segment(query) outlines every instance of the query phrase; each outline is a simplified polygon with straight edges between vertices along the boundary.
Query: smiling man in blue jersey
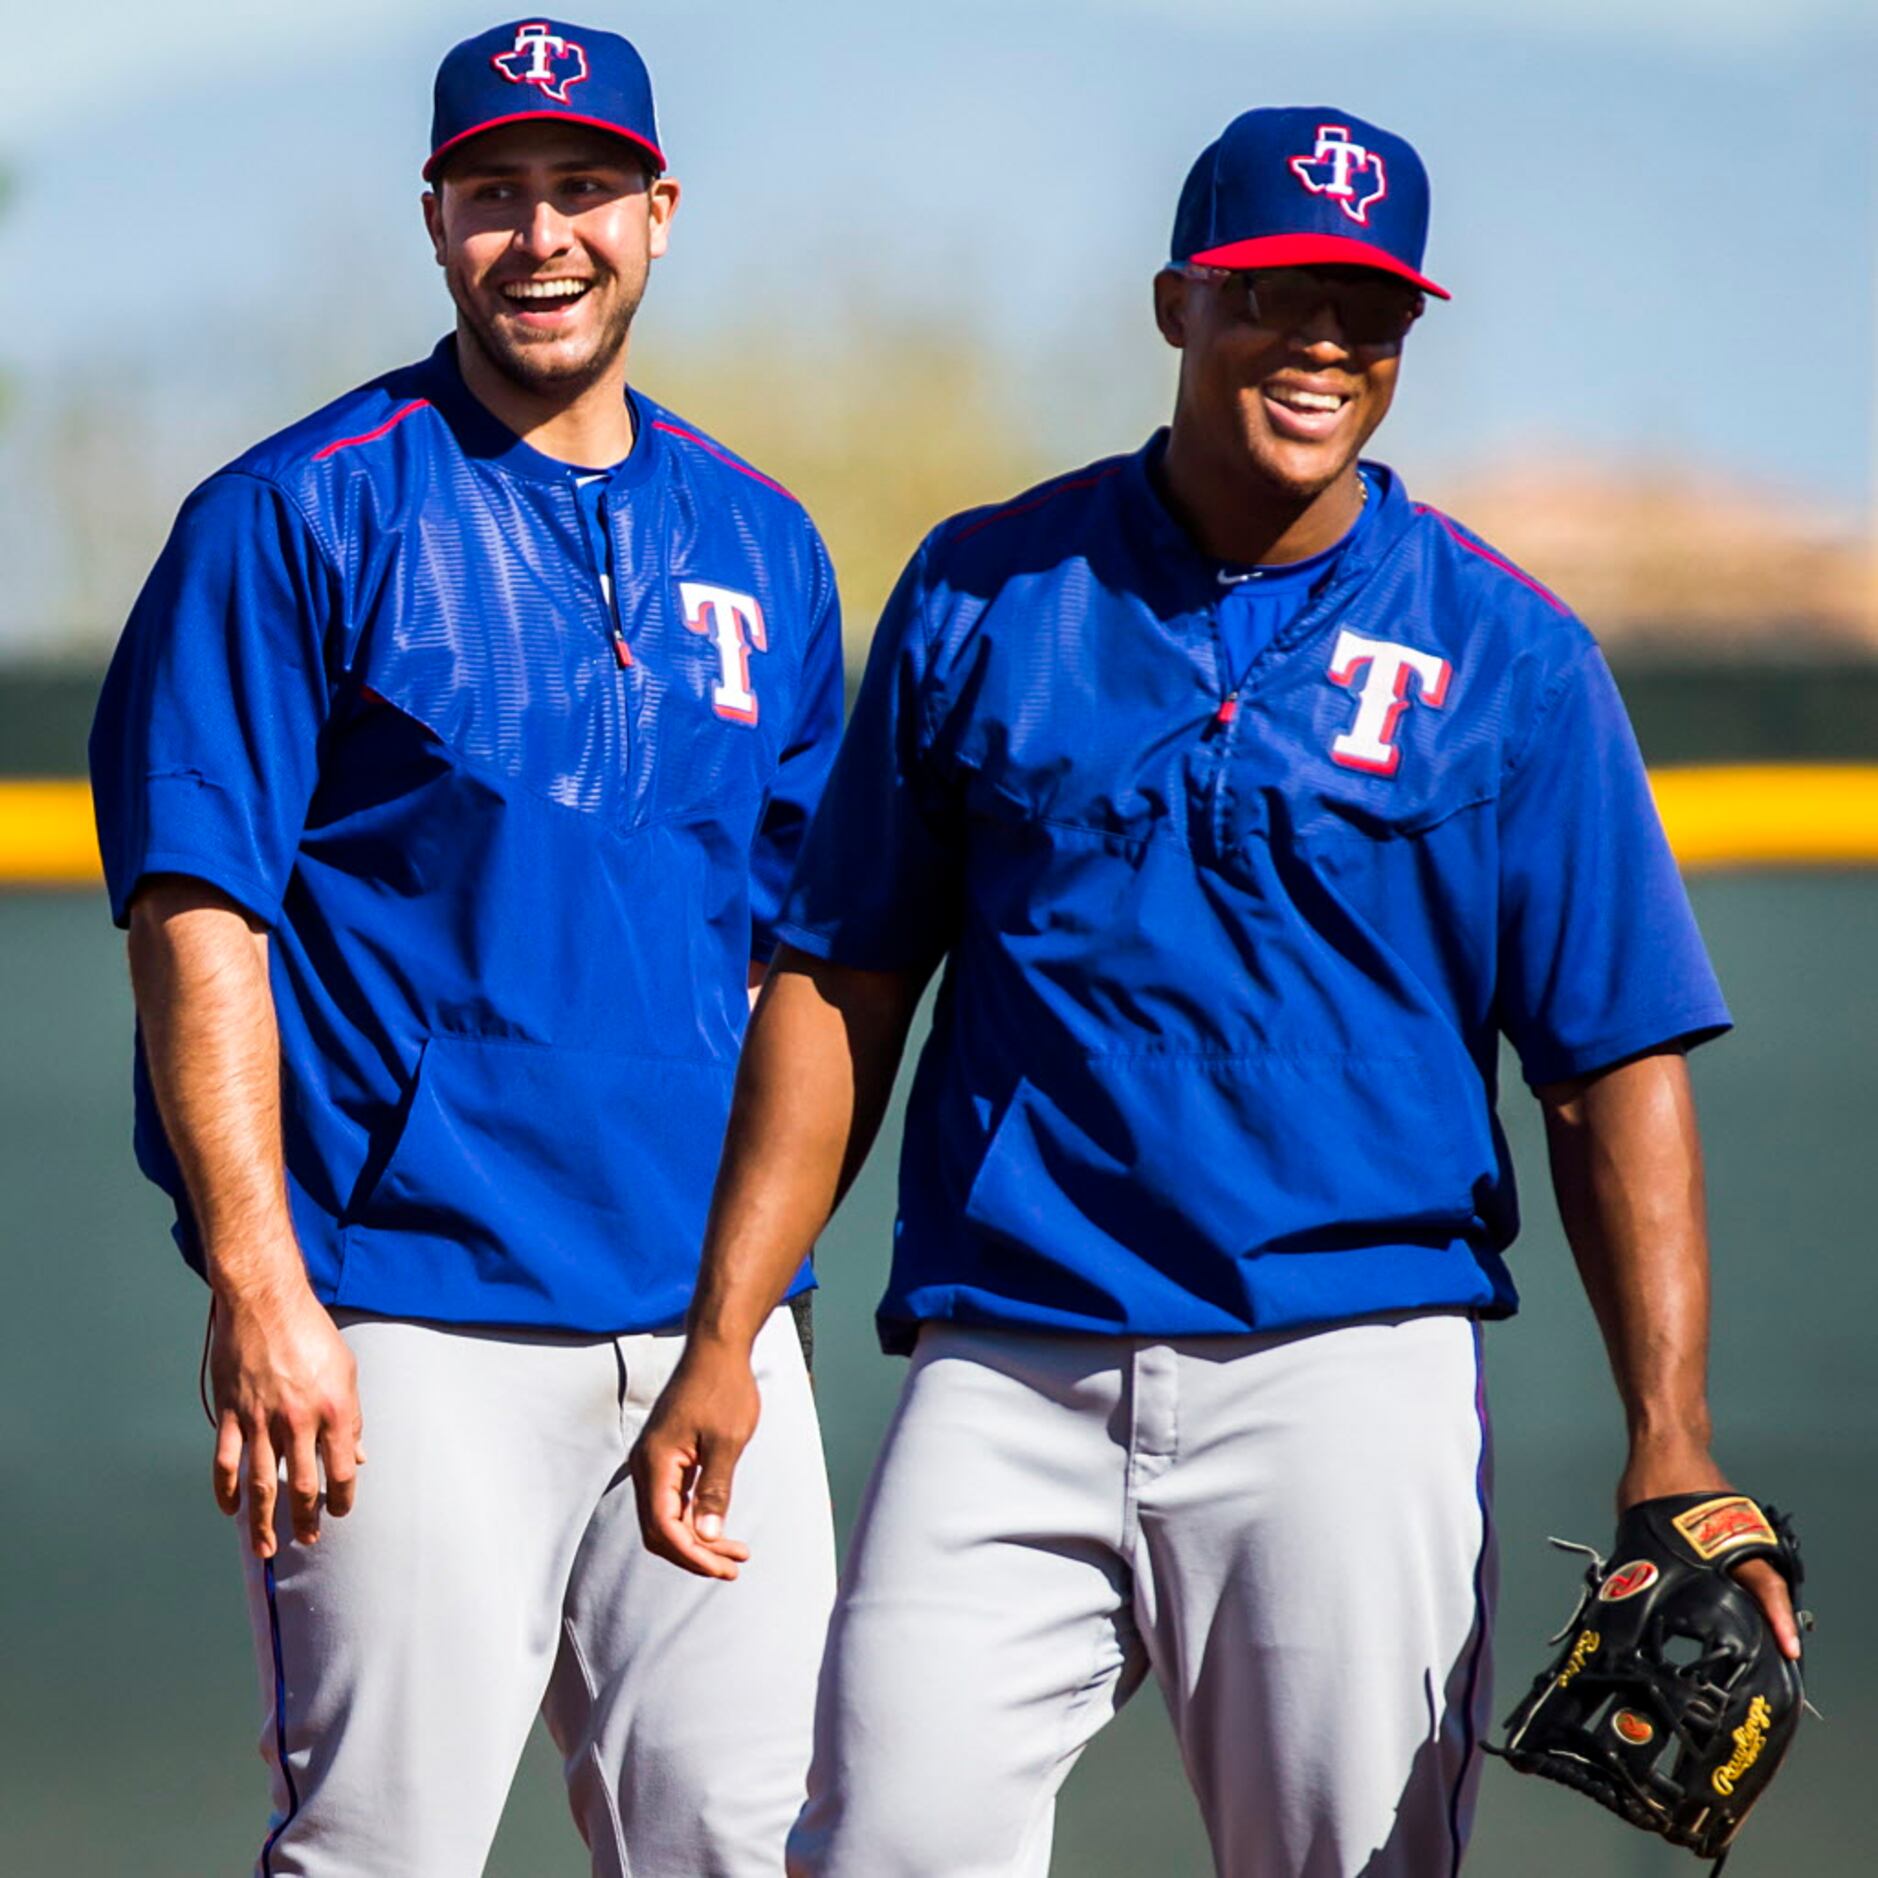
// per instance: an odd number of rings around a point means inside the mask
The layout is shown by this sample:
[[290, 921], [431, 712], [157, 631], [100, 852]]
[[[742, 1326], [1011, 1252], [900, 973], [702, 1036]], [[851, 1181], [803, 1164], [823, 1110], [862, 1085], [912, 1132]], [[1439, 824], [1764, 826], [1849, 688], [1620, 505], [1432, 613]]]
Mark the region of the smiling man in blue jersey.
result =
[[[1087, 1741], [1151, 1670], [1163, 1689], [1221, 1872], [1232, 1878], [1452, 1878], [1469, 1829], [1486, 1699], [1493, 1571], [1480, 1323], [1512, 1312], [1513, 1173], [1494, 1111], [1502, 1036], [1543, 1106], [1561, 1211], [1606, 1337], [1632, 1435], [1619, 1500], [1720, 1486], [1704, 1396], [1707, 1285], [1697, 1141], [1683, 1051], [1729, 1024], [1599, 649], [1563, 604], [1361, 452], [1388, 412], [1414, 322], [1443, 290], [1422, 273], [1428, 180], [1403, 139], [1333, 108], [1245, 113], [1200, 155], [1181, 194], [1154, 312], [1181, 365], [1172, 425], [1142, 448], [937, 527], [909, 566], [880, 626], [850, 730], [800, 862], [743, 1062], [686, 1354], [634, 1457], [649, 1545], [707, 1576], [740, 1572], [744, 1441], [763, 1438], [751, 1345], [873, 1138], [922, 986], [945, 969], [908, 1109], [883, 1342], [913, 1361], [846, 1563], [819, 1694], [815, 1766], [789, 1869], [805, 1878], [901, 1878], [1046, 1869], [1057, 1788]], [[1788, 1651], [1798, 1650], [1783, 1585], [1766, 1564], [1745, 1568]]]
[[[677, 208], [640, 55], [615, 34], [530, 18], [460, 44], [439, 68], [423, 215], [458, 314], [453, 338], [247, 452], [191, 495], [127, 627], [100, 701], [91, 758], [113, 912], [128, 929], [139, 1020], [137, 1155], [175, 1204], [180, 1247], [211, 1287], [216, 1497], [241, 1518], [275, 1803], [257, 1869], [320, 1878], [465, 1878], [481, 1869], [534, 1714], [546, 1715], [596, 1873], [776, 1875], [800, 1796], [833, 1560], [818, 1433], [792, 1313], [780, 1309], [762, 1336], [764, 1555], [735, 1602], [642, 1551], [624, 1461], [677, 1356], [752, 983], [840, 729], [840, 630], [833, 576], [814, 527], [788, 492], [626, 383], [629, 329]], [[727, 1665], [742, 1679], [736, 1702], [716, 1699]]]

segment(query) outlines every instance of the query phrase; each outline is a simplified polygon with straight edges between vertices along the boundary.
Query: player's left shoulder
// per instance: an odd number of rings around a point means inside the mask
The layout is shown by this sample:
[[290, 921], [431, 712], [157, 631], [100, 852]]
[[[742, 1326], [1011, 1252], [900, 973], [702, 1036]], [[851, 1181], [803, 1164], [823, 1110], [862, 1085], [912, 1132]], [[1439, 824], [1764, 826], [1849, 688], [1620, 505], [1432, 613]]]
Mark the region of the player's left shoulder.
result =
[[785, 485], [711, 433], [636, 389], [632, 392], [637, 420], [644, 425], [671, 481], [700, 498], [700, 527], [725, 526], [754, 534], [769, 548], [793, 548], [826, 558], [821, 540], [803, 502]]
[[[764, 685], [839, 685], [842, 654], [837, 586], [831, 559], [804, 506], [788, 488], [709, 433], [634, 388], [632, 394], [638, 437], [634, 455], [645, 454], [640, 488], [656, 492], [655, 501], [625, 506], [640, 534], [634, 546], [651, 579], [668, 585], [687, 632], [716, 640], [726, 660], [725, 674], [748, 664], [748, 647], [763, 651]], [[746, 705], [719, 699], [719, 714], [739, 718]], [[727, 676], [721, 688], [741, 698], [746, 687]]]
[[1452, 642], [1448, 650], [1476, 664], [1534, 663], [1549, 668], [1573, 661], [1594, 644], [1591, 633], [1566, 600], [1508, 555], [1444, 509], [1401, 492], [1407, 515], [1403, 546], [1411, 556], [1432, 622]]
[[1324, 676], [1357, 699], [1355, 705], [1313, 694], [1316, 737], [1334, 728], [1330, 762], [1384, 779], [1397, 818], [1452, 813], [1457, 805], [1490, 799], [1560, 688], [1582, 680], [1598, 656], [1595, 640], [1563, 599], [1484, 538], [1431, 503], [1412, 499], [1396, 475], [1381, 465], [1364, 465], [1373, 490], [1369, 524], [1358, 538]]

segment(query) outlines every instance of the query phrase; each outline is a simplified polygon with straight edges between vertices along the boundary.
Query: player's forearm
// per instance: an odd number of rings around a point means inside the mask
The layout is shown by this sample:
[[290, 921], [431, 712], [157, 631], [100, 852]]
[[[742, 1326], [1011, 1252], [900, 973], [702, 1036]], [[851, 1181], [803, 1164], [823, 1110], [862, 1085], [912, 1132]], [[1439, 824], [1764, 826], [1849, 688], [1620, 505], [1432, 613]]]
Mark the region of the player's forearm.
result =
[[922, 981], [915, 975], [860, 971], [812, 959], [785, 947], [772, 964], [745, 1042], [689, 1328], [694, 1339], [748, 1346], [754, 1339], [864, 1160], [884, 1112]]
[[183, 1173], [212, 1285], [225, 1300], [248, 1301], [305, 1288], [305, 1277], [287, 1206], [281, 1138], [278, 1036], [268, 974], [266, 937], [233, 902], [201, 882], [175, 877], [154, 881], [140, 893], [132, 911], [129, 954], [143, 1047], [166, 1133]]
[[1565, 1229], [1601, 1329], [1629, 1426], [1633, 1453], [1706, 1453], [1710, 1431], [1706, 1393], [1709, 1281], [1701, 1150], [1687, 1068], [1680, 1053], [1647, 1056], [1586, 1081], [1542, 1090], [1554, 1185]]

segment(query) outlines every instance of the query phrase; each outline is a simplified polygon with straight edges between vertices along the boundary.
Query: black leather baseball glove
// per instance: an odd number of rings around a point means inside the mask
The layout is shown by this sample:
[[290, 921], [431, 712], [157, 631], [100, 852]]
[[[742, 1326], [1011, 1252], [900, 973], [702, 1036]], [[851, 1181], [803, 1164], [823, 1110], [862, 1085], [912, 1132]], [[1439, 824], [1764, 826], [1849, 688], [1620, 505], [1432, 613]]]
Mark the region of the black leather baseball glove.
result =
[[1751, 1558], [1771, 1561], [1797, 1598], [1803, 1574], [1791, 1521], [1742, 1495], [1710, 1491], [1646, 1500], [1621, 1514], [1611, 1560], [1593, 1557], [1578, 1608], [1554, 1641], [1563, 1646], [1508, 1719], [1506, 1744], [1492, 1749], [1517, 1769], [1568, 1784], [1635, 1824], [1710, 1859], [1724, 1856], [1743, 1819], [1770, 1783], [1797, 1730], [1804, 1697], [1799, 1667], [1784, 1657], [1758, 1602], [1730, 1573]]

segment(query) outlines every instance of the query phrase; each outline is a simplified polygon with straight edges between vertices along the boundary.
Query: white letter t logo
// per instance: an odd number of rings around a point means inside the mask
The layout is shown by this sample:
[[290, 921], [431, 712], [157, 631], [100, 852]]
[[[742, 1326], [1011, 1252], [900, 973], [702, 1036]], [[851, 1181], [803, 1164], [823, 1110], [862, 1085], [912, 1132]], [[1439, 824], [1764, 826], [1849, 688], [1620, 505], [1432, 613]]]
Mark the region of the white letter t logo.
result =
[[709, 584], [686, 581], [678, 586], [688, 629], [714, 638], [719, 661], [719, 679], [712, 692], [714, 709], [722, 717], [752, 726], [758, 721], [759, 705], [751, 683], [749, 651], [767, 651], [767, 633], [760, 605], [753, 596]]
[[1367, 671], [1358, 690], [1359, 706], [1352, 726], [1333, 740], [1329, 754], [1340, 765], [1391, 777], [1399, 765], [1401, 750], [1393, 740], [1399, 720], [1409, 704], [1409, 675], [1418, 679], [1420, 702], [1431, 708], [1442, 708], [1451, 674], [1449, 661], [1391, 642], [1372, 640], [1343, 628], [1338, 635], [1328, 673], [1332, 681], [1347, 688], [1357, 688], [1359, 675]]

